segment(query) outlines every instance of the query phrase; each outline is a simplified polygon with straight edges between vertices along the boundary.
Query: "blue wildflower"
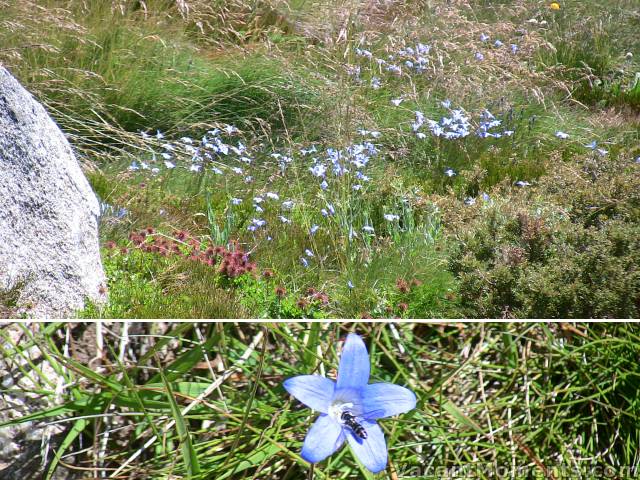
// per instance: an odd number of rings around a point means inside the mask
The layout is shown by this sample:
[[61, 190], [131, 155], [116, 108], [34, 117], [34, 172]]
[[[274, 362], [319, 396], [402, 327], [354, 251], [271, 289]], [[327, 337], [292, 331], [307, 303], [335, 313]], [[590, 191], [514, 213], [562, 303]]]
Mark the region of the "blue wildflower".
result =
[[480, 52], [476, 52], [475, 55], [476, 60], [480, 61], [484, 60], [484, 55]]
[[231, 201], [232, 205], [240, 205], [242, 203], [242, 199], [238, 198], [232, 198]]
[[300, 257], [300, 262], [304, 267], [308, 267], [309, 265], [309, 263], [307, 259], [303, 257]]
[[397, 75], [399, 75], [401, 74], [401, 70], [399, 66], [395, 65], [388, 65], [386, 68], [386, 70]]
[[314, 235], [320, 227], [319, 226], [314, 224], [310, 227], [310, 231], [309, 231], [311, 235]]
[[266, 221], [262, 219], [259, 219], [253, 218], [250, 225], [248, 226], [248, 230], [253, 232], [262, 227], [266, 225]]
[[557, 138], [564, 139], [568, 139], [569, 137], [570, 136], [566, 133], [561, 131], [557, 131], [555, 135]]
[[324, 177], [326, 173], [326, 166], [323, 164], [317, 164], [309, 168], [309, 169], [312, 174], [313, 175], [317, 177]]
[[456, 175], [456, 172], [452, 169], [450, 168], [444, 171], [445, 175], [449, 176], [447, 177], [452, 177]]
[[431, 47], [428, 45], [426, 45], [419, 43], [416, 45], [416, 49], [419, 54], [428, 54], [430, 50]]
[[395, 214], [384, 214], [383, 216], [386, 221], [392, 222], [400, 219], [399, 215]]
[[[283, 385], [290, 394], [309, 407], [321, 413], [307, 434], [301, 452], [302, 458], [311, 463], [320, 462], [340, 448], [347, 441], [352, 451], [367, 469], [375, 473], [383, 471], [387, 463], [387, 449], [383, 431], [375, 420], [407, 412], [415, 408], [416, 404], [415, 394], [405, 387], [388, 383], [380, 383], [368, 384], [370, 369], [370, 362], [366, 347], [360, 336], [351, 332], [344, 343], [336, 382], [318, 375], [301, 375], [286, 380]], [[349, 280], [349, 288], [354, 287]]]
[[356, 55], [365, 57], [369, 59], [373, 58], [372, 57], [372, 53], [369, 51], [365, 49], [361, 49], [357, 48], [355, 50]]
[[490, 37], [486, 34], [485, 33], [481, 33], [480, 38], [481, 41], [484, 42], [488, 41]]

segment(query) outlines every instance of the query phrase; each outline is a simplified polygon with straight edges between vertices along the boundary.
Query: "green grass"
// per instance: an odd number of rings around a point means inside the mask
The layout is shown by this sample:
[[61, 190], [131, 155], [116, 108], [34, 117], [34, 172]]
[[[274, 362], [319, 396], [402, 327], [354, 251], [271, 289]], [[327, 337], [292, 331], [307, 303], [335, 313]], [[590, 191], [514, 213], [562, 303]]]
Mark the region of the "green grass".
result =
[[[621, 478], [633, 478], [632, 469], [638, 469], [638, 423], [640, 412], [636, 395], [640, 373], [638, 369], [638, 328], [630, 324], [478, 324], [474, 325], [376, 324], [273, 324], [261, 326], [225, 324], [136, 324], [104, 324], [101, 366], [92, 368], [81, 357], [63, 354], [65, 333], [75, 342], [91, 342], [97, 333], [94, 326], [51, 323], [27, 333], [27, 326], [2, 327], [3, 355], [12, 365], [25, 355], [29, 346], [66, 379], [60, 407], [39, 409], [10, 421], [9, 426], [32, 420], [32, 429], [55, 420], [63, 430], [49, 440], [61, 462], [48, 461], [45, 479], [78, 466], [90, 468], [81, 479], [99, 475], [101, 471], [151, 478], [363, 478], [409, 478], [439, 478], [435, 468], [472, 469], [478, 478], [492, 478], [492, 473], [515, 467], [535, 478], [561, 474], [562, 469], [582, 469], [583, 478], [601, 478], [596, 469], [609, 468]], [[291, 376], [314, 373], [332, 377], [338, 364], [338, 343], [349, 330], [363, 335], [371, 357], [371, 382], [393, 382], [411, 388], [419, 399], [415, 411], [381, 421], [389, 450], [390, 466], [378, 476], [363, 473], [346, 447], [313, 469], [299, 456], [302, 442], [315, 414], [285, 393], [281, 382]], [[54, 386], [33, 364], [21, 369], [30, 375], [40, 398], [54, 398]], [[22, 329], [25, 337], [17, 344], [7, 343], [9, 330]], [[3, 388], [5, 399], [21, 393], [19, 386]]]
[[[28, 5], [8, 7], [8, 18], [14, 17], [19, 23], [9, 23], [0, 36], [1, 54], [13, 73], [42, 100], [65, 131], [73, 135], [79, 147], [95, 151], [106, 147], [119, 148], [133, 143], [130, 133], [160, 129], [174, 134], [203, 132], [207, 126], [225, 123], [256, 129], [268, 127], [277, 133], [286, 126], [295, 133], [298, 124], [302, 130], [318, 109], [319, 99], [312, 82], [300, 72], [284, 66], [280, 59], [253, 48], [246, 50], [239, 48], [210, 51], [199, 48], [189, 33], [189, 26], [177, 20], [166, 2], [150, 7], [150, 14], [144, 17], [139, 10], [129, 10], [123, 15], [112, 9], [106, 1], [85, 8], [72, 2], [69, 10], [51, 9], [52, 17], [68, 15], [68, 22], [50, 23], [51, 18], [29, 17]], [[28, 28], [37, 29], [37, 45], [29, 45], [35, 34]]]

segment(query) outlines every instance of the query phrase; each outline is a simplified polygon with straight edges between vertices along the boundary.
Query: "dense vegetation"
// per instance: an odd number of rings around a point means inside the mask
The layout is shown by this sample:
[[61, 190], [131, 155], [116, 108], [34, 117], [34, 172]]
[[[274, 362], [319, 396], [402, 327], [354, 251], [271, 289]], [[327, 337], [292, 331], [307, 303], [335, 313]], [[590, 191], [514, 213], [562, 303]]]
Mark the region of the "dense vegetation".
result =
[[[71, 140], [104, 207], [101, 226], [110, 300], [107, 306], [88, 306], [82, 317], [280, 317], [640, 317], [639, 223], [640, 116], [640, 10], [635, 0], [563, 2], [470, 0], [452, 2], [419, 0], [322, 2], [261, 0], [203, 1], [0, 1], [0, 60], [42, 101]], [[245, 264], [229, 269], [235, 251], [246, 255]]]

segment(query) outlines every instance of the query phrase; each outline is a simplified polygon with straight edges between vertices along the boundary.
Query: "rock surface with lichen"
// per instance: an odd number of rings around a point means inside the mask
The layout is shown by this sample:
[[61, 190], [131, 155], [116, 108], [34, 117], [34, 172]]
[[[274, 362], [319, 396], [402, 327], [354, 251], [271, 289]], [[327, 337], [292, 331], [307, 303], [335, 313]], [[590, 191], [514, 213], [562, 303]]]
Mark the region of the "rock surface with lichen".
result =
[[6, 292], [15, 292], [14, 308], [4, 312], [29, 317], [64, 317], [83, 307], [87, 299], [98, 303], [104, 300], [104, 287], [105, 277], [99, 252], [98, 233], [99, 204], [66, 138], [39, 102], [4, 68], [0, 66], [0, 291], [7, 297], [13, 297]]

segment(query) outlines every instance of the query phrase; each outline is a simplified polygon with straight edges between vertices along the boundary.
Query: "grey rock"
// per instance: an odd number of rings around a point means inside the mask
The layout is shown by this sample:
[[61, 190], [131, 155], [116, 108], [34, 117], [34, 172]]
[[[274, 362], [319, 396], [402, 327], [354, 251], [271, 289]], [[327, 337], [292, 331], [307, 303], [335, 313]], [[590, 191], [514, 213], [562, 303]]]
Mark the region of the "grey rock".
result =
[[99, 252], [98, 231], [99, 204], [68, 142], [61, 131], [42, 106], [19, 83], [6, 69], [0, 66], [0, 291], [19, 288], [18, 307], [28, 317], [65, 317], [84, 307], [86, 299], [99, 303], [105, 300], [105, 277]]

